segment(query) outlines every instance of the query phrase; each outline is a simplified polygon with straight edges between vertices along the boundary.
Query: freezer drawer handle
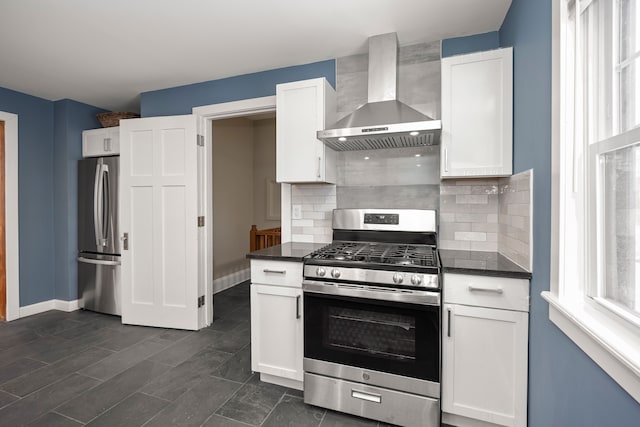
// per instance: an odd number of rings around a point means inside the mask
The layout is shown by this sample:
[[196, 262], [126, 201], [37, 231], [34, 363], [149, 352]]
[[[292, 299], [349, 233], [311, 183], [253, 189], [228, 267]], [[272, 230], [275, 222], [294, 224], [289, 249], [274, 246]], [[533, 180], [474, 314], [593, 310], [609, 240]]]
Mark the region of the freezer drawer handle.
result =
[[98, 265], [112, 266], [116, 266], [121, 265], [121, 262], [119, 261], [99, 260], [86, 258], [84, 257], [79, 257], [76, 259], [80, 262]]
[[267, 269], [263, 269], [264, 274], [265, 273], [282, 274], [286, 274], [286, 270], [279, 270]]
[[355, 390], [351, 389], [351, 396], [354, 398], [367, 401], [376, 403], [381, 404], [381, 395], [377, 394], [368, 393]]

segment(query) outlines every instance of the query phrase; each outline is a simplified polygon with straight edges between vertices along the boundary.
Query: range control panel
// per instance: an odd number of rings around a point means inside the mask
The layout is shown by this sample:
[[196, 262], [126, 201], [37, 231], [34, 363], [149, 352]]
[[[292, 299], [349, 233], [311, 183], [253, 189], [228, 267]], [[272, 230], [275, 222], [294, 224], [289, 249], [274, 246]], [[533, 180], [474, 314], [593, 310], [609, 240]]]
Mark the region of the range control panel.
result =
[[364, 224], [378, 224], [399, 225], [399, 214], [385, 214], [369, 213], [364, 214]]

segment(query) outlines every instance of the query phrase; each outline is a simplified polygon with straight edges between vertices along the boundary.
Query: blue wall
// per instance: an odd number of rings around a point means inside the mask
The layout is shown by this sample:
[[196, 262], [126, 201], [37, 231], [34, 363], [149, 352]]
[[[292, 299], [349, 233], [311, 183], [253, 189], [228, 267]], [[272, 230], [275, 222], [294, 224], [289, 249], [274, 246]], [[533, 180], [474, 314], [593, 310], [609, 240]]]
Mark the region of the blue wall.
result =
[[469, 53], [496, 49], [500, 47], [499, 32], [495, 31], [486, 33], [468, 36], [442, 40], [441, 51], [441, 56], [446, 57]]
[[548, 305], [539, 294], [550, 289], [551, 146], [551, 0], [514, 0], [498, 36], [502, 46], [514, 46], [514, 171], [519, 172], [532, 168], [534, 172], [533, 221], [534, 248], [531, 293], [529, 355], [529, 427], [569, 427], [640, 426], [640, 405], [623, 390], [548, 319]]
[[20, 307], [54, 299], [73, 300], [77, 298], [76, 258], [77, 176], [76, 160], [81, 157], [81, 133], [83, 129], [99, 127], [95, 114], [104, 110], [68, 100], [54, 102], [0, 87], [0, 110], [18, 115], [19, 230], [20, 260]]
[[54, 298], [54, 270], [53, 181], [54, 117], [54, 104], [50, 101], [6, 89], [0, 87], [0, 110], [18, 115], [18, 131], [19, 145], [18, 152], [19, 200], [20, 290], [20, 307]]
[[326, 77], [329, 83], [335, 88], [335, 59], [320, 62], [283, 68], [199, 83], [167, 89], [141, 93], [141, 116], [144, 117], [187, 114], [191, 114], [193, 107], [275, 95], [275, 85], [281, 83], [322, 77]]
[[83, 130], [101, 127], [95, 114], [106, 111], [101, 109], [71, 100], [66, 99], [54, 102], [54, 121], [55, 125], [54, 154], [54, 239], [55, 261], [55, 298], [68, 301], [77, 299], [77, 162], [82, 156], [81, 142]]

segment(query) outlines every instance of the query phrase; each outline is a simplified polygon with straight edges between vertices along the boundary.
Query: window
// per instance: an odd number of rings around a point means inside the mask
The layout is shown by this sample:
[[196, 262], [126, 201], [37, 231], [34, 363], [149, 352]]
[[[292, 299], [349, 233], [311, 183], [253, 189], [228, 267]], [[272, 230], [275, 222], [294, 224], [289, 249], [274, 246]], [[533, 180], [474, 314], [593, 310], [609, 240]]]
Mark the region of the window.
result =
[[[550, 303], [550, 318], [640, 402], [640, 27], [640, 11], [635, 0], [556, 0], [554, 4], [556, 20], [554, 54], [554, 93], [557, 130], [554, 136], [554, 196], [553, 229], [558, 231], [553, 237], [552, 291], [543, 295]], [[630, 382], [624, 372], [634, 373], [634, 381]], [[619, 362], [626, 372], [612, 366]]]
[[579, 116], [583, 132], [577, 132], [573, 144], [582, 146], [580, 150], [588, 153], [586, 169], [588, 258], [589, 263], [587, 297], [630, 322], [640, 325], [640, 267], [640, 208], [639, 199], [640, 159], [640, 139], [635, 131], [640, 122], [635, 106], [640, 92], [639, 68], [636, 63], [640, 60], [640, 34], [636, 34], [637, 13], [635, 0], [594, 0], [577, 2], [577, 8], [580, 18], [573, 23], [577, 26], [576, 51], [580, 66], [573, 71], [584, 84], [580, 89], [584, 105], [575, 104], [574, 117]]

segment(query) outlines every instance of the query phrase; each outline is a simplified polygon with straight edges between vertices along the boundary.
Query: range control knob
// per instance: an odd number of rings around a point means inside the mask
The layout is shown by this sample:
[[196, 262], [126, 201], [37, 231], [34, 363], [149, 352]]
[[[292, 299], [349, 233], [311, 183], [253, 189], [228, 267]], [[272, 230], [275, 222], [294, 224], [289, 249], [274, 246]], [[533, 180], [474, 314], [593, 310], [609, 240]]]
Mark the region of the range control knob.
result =
[[333, 269], [331, 272], [331, 276], [336, 279], [338, 279], [339, 278], [341, 274], [339, 270], [337, 269]]
[[399, 284], [403, 282], [403, 275], [399, 273], [395, 273], [393, 276], [393, 279], [394, 283]]
[[326, 271], [325, 268], [321, 267], [318, 267], [316, 270], [316, 274], [321, 277], [324, 277], [326, 275]]
[[420, 285], [422, 282], [422, 276], [415, 274], [411, 276], [411, 283], [416, 286]]

